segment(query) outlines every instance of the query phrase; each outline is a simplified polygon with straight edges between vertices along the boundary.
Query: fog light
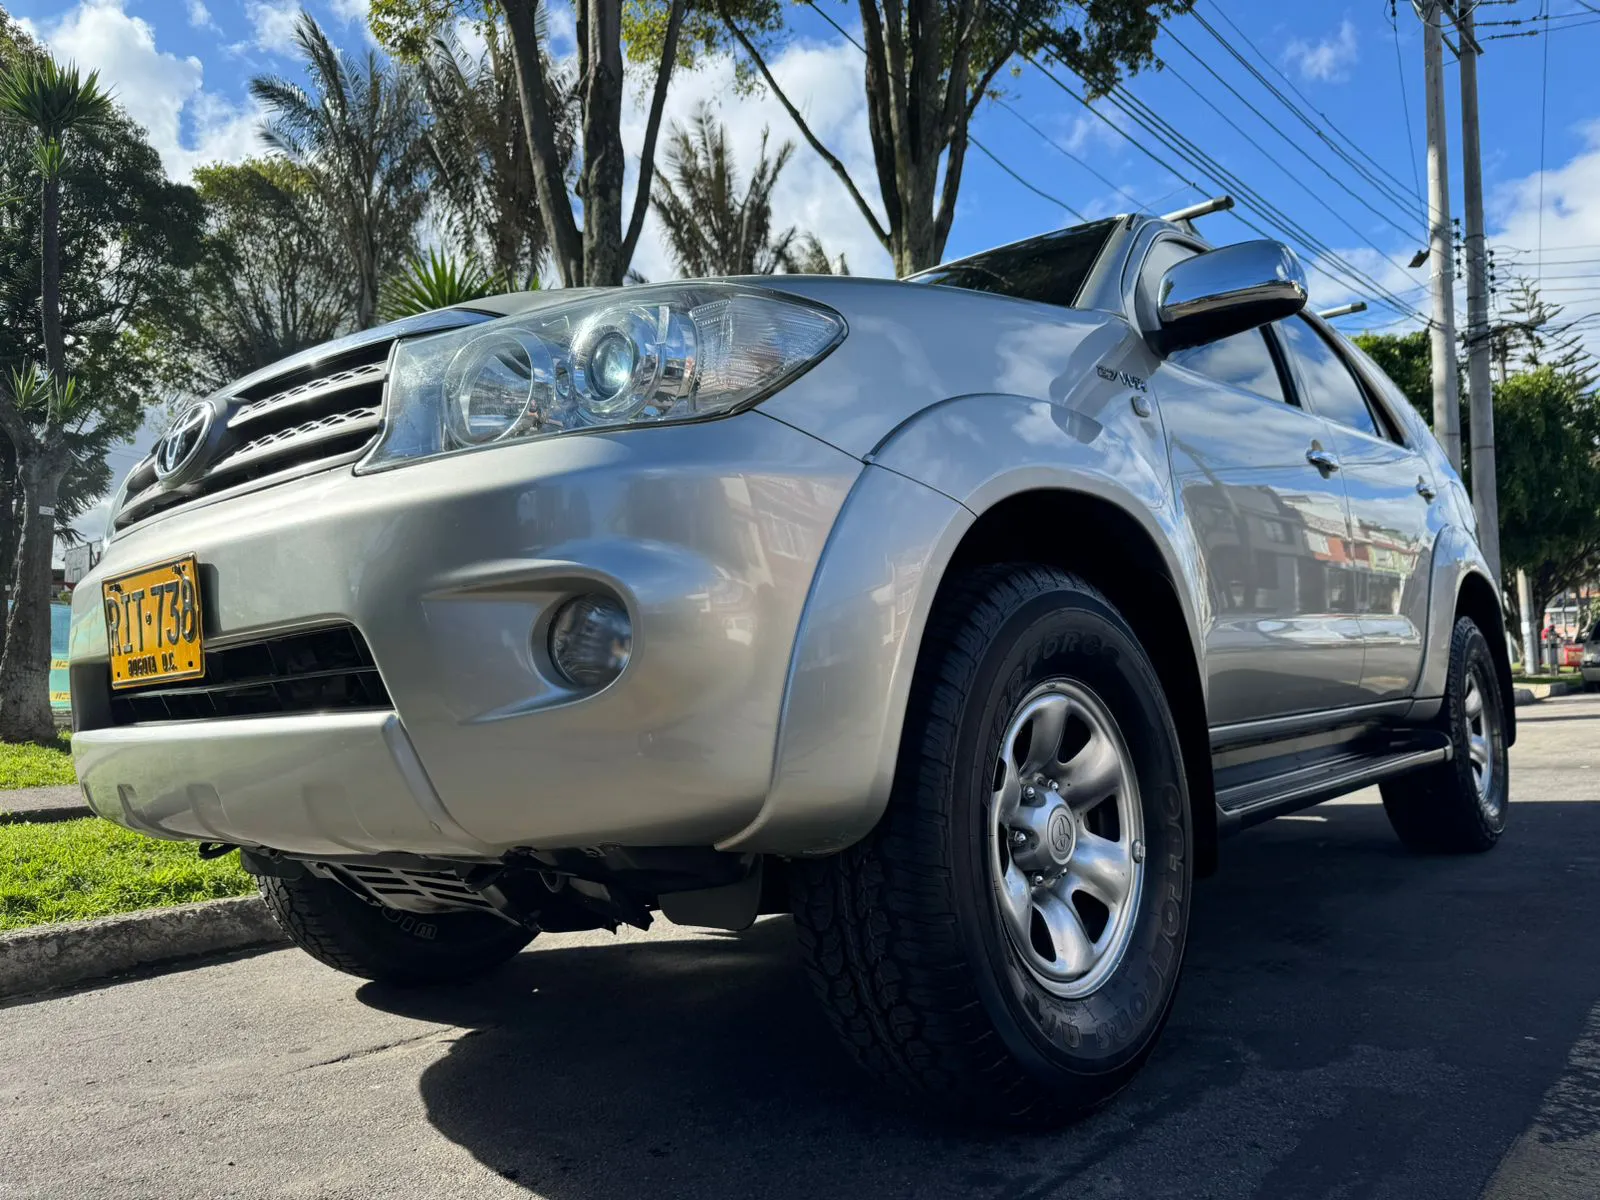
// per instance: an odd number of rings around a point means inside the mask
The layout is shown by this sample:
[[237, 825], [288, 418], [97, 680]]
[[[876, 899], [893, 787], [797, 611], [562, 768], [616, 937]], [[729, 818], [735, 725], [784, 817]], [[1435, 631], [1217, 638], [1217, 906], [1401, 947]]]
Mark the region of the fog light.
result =
[[564, 603], [557, 613], [550, 629], [549, 646], [551, 660], [562, 675], [574, 686], [597, 689], [618, 677], [629, 661], [632, 641], [631, 621], [624, 606], [615, 597], [591, 594], [577, 597]]

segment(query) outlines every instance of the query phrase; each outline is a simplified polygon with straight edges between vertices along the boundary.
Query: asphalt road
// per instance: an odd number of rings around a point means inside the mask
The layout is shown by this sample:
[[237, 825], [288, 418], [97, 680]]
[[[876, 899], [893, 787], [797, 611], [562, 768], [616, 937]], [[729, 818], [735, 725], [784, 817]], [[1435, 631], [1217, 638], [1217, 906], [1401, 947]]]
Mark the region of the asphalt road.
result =
[[666, 925], [646, 936], [546, 936], [485, 987], [419, 994], [360, 985], [287, 950], [0, 1008], [0, 1197], [544, 1197], [548, 1200], [691, 1197], [1007, 1198], [1214, 1197], [1578, 1198], [1600, 1197], [1600, 696], [1523, 708], [1524, 738], [1514, 752], [1513, 826], [1495, 853], [1468, 859], [1417, 859], [1401, 853], [1371, 792], [1257, 829], [1225, 845], [1222, 875], [1200, 886], [1185, 981], [1164, 1040], [1144, 1074], [1111, 1106], [1069, 1130], [1035, 1137], [934, 1126], [904, 1111], [859, 1078], [836, 1050], [794, 962], [788, 922], [774, 919], [739, 937], [695, 935]]

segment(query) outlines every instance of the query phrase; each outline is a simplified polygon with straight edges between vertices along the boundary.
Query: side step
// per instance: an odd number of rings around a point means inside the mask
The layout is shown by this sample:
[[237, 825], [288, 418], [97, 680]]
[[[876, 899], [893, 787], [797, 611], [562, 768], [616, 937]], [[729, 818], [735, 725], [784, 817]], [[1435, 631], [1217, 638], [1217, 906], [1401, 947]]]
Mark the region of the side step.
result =
[[1345, 794], [1418, 768], [1451, 759], [1453, 747], [1447, 735], [1439, 731], [1417, 731], [1364, 752], [1347, 752], [1313, 762], [1297, 764], [1280, 773], [1249, 779], [1229, 786], [1226, 771], [1219, 772], [1217, 798], [1220, 820], [1225, 829], [1238, 829]]

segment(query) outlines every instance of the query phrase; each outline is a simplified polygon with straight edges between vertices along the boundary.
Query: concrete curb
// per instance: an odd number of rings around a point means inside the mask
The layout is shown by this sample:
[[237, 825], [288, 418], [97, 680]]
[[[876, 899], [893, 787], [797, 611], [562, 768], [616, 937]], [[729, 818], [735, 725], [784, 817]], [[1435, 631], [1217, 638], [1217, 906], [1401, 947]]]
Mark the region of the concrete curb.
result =
[[86, 818], [93, 815], [86, 803], [81, 789], [74, 785], [64, 786], [52, 786], [0, 791], [0, 824], [27, 822], [46, 822]]
[[284, 943], [285, 937], [258, 896], [246, 896], [41, 927], [0, 935], [0, 998], [11, 998], [103, 978], [114, 974], [200, 956]]
[[1532, 689], [1525, 687], [1514, 688], [1514, 706], [1521, 706], [1530, 705], [1538, 702], [1540, 698]]

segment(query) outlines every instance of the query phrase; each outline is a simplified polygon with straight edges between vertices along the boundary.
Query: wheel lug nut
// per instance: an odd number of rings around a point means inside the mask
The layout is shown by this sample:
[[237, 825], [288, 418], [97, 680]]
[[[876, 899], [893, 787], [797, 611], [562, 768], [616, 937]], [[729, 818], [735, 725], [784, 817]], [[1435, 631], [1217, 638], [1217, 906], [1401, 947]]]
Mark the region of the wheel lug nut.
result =
[[1023, 830], [1018, 830], [1013, 832], [1012, 839], [1014, 845], [1021, 846], [1025, 845], [1027, 841], [1027, 835]]
[[1033, 799], [1036, 795], [1036, 789], [1032, 786], [1025, 786], [1023, 789], [1023, 796], [1027, 799]]
[[1035, 874], [1032, 878], [1032, 884], [1037, 887], [1045, 885], [1045, 876], [1042, 874]]
[[1145, 860], [1146, 854], [1146, 849], [1142, 840], [1135, 839], [1132, 844], [1131, 851], [1132, 860], [1136, 863], [1141, 863]]
[[1059, 782], [1053, 779], [1048, 779], [1045, 781], [1048, 789], [1052, 792], [1058, 792], [1060, 788]]

